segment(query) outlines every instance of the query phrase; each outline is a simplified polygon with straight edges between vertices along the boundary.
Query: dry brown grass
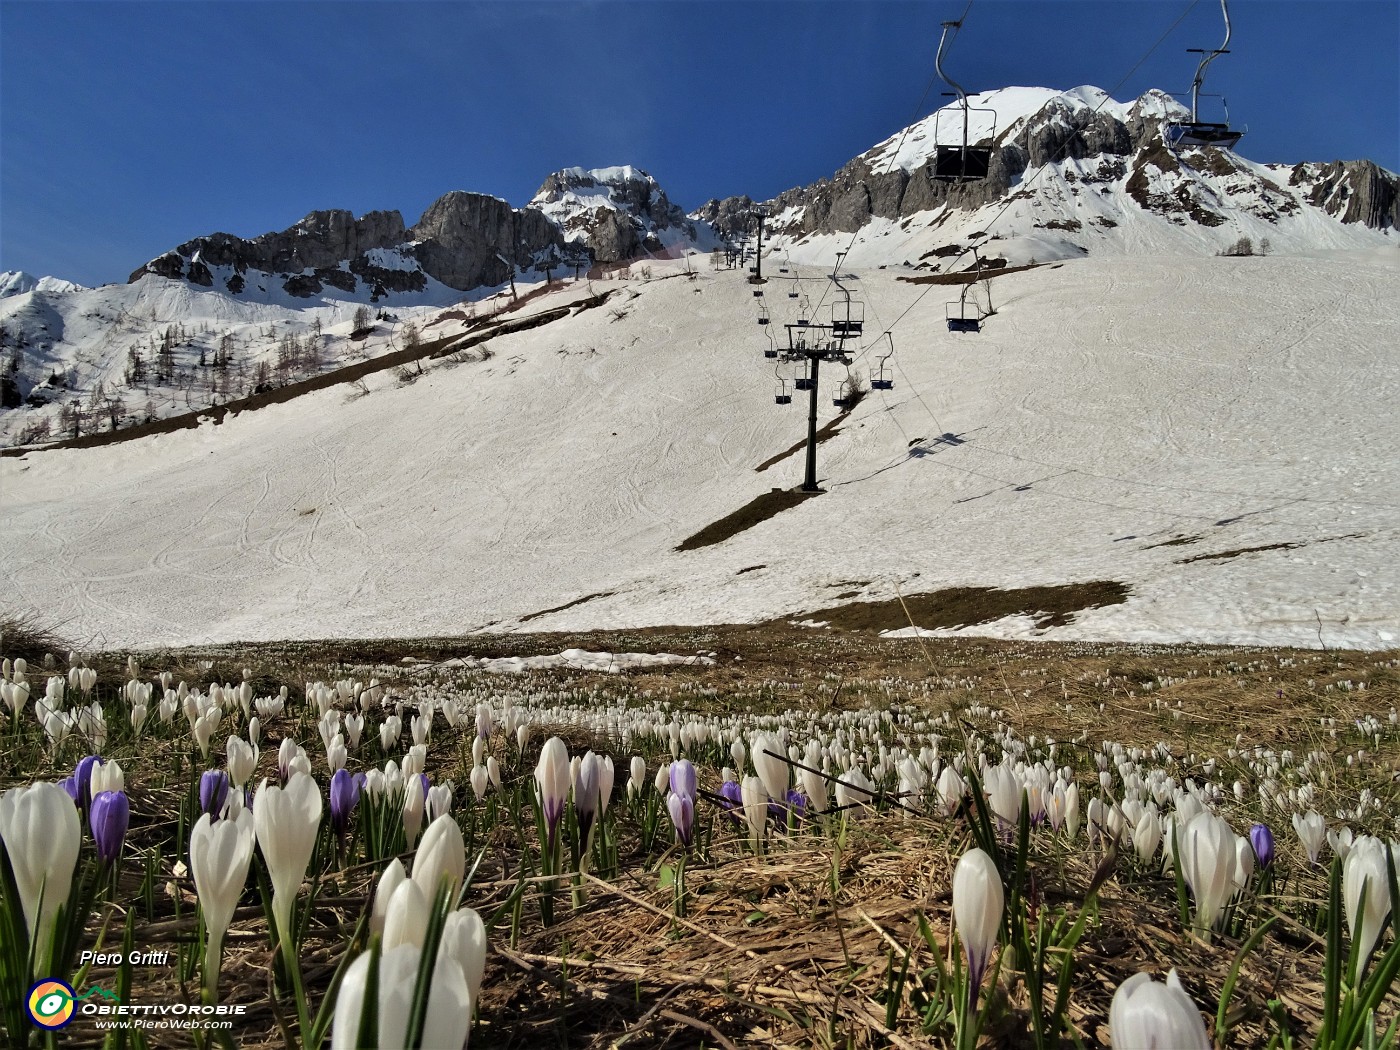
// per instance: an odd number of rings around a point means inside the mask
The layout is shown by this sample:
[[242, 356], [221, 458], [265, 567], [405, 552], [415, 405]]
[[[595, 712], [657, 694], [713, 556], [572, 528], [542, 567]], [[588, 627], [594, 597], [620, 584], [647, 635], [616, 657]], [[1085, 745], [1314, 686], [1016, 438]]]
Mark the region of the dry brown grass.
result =
[[[495, 931], [472, 1045], [479, 1048], [725, 1046], [894, 1047], [946, 1045], [948, 1032], [921, 1030], [919, 1008], [935, 953], [948, 950], [951, 866], [970, 840], [962, 823], [887, 813], [852, 822], [844, 849], [828, 838], [797, 837], [754, 859], [723, 815], [702, 803], [710, 849], [687, 869], [691, 903], [685, 923], [671, 918], [672, 891], [657, 883], [657, 856], [644, 857], [629, 823], [620, 845], [621, 873], [586, 886], [586, 904], [572, 912], [563, 893], [557, 925], [544, 929], [529, 895], [515, 939], [505, 917]], [[608, 632], [215, 647], [145, 658], [149, 670], [215, 668], [189, 681], [237, 679], [248, 665], [265, 694], [283, 682], [379, 675], [405, 700], [436, 677], [432, 666], [399, 661], [552, 653], [568, 647], [613, 651], [715, 652], [717, 663], [613, 675], [558, 671], [529, 679], [597, 699], [653, 692], [688, 710], [749, 715], [791, 709], [820, 712], [888, 705], [892, 696], [930, 716], [952, 711], [957, 725], [971, 720], [969, 702], [993, 706], [1018, 736], [1054, 736], [1070, 754], [1108, 740], [1148, 749], [1163, 743], [1192, 771], [1235, 744], [1339, 752], [1318, 721], [1382, 713], [1400, 700], [1396, 653], [945, 639], [884, 640], [869, 633], [771, 623]], [[1207, 946], [1181, 929], [1172, 884], [1123, 856], [1102, 889], [1080, 948], [1070, 1011], [1085, 1047], [1105, 1046], [1107, 1005], [1118, 984], [1134, 972], [1176, 967], [1197, 1004], [1210, 1015], [1239, 942], [1223, 935]], [[1285, 1003], [1296, 1036], [1315, 1031], [1321, 1004], [1321, 946], [1304, 923], [1285, 917], [1243, 966], [1231, 1046], [1262, 1047], [1270, 1030], [1263, 1008], [1271, 998]], [[175, 811], [173, 794], [135, 782], [131, 856], [163, 855], [155, 914], [137, 922], [142, 949], [176, 948], [194, 937], [192, 885], [173, 868], [172, 828], [153, 815]], [[236, 1039], [249, 1049], [284, 1045], [269, 977], [273, 958], [255, 889], [248, 889], [228, 940], [221, 998], [251, 1006]], [[363, 867], [327, 876], [314, 909], [302, 961], [315, 1005], [371, 892], [373, 872]], [[1036, 837], [1035, 893], [1042, 906], [1078, 914], [1100, 855]], [[478, 841], [484, 857], [466, 902], [490, 917], [517, 887], [521, 842], [507, 821]], [[1007, 963], [998, 984], [984, 1046], [1019, 1046], [1027, 1037], [1025, 995]], [[617, 741], [564, 724], [533, 727], [531, 748], [506, 779], [527, 775], [544, 737], [558, 731], [575, 754], [587, 748], [612, 752], [625, 780], [625, 757]], [[428, 764], [435, 781], [454, 778], [463, 798], [469, 725], [464, 736], [441, 730], [432, 741]], [[133, 1000], [151, 1003], [182, 994], [174, 966], [139, 970]], [[1305, 917], [1323, 892], [1319, 875], [1303, 871], [1286, 888], [1285, 910]], [[310, 748], [315, 730], [279, 719], [265, 726], [261, 774], [271, 771], [282, 734], [291, 732]], [[1374, 768], [1391, 779], [1370, 784], [1394, 813], [1400, 750], [1391, 736]], [[140, 757], [142, 767], [170, 770], [180, 783], [183, 744], [158, 743]], [[910, 959], [893, 1032], [884, 1028], [892, 977]], [[123, 874], [121, 901], [136, 899], [140, 873], [134, 861]], [[1296, 863], [1298, 848], [1279, 827], [1280, 848]], [[918, 932], [921, 913], [935, 935], [932, 949]], [[71, 1045], [97, 1045], [76, 1031]], [[180, 1036], [152, 1046], [188, 1045]], [[102, 654], [114, 668], [124, 654]]]

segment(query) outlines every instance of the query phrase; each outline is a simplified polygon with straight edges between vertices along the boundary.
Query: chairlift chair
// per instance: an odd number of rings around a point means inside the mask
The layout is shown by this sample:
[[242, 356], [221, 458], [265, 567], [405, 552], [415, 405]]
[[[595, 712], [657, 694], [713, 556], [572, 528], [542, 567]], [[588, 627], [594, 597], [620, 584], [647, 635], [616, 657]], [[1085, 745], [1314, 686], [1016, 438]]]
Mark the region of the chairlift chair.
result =
[[948, 42], [948, 29], [961, 29], [962, 21], [942, 22], [943, 30], [935, 62], [937, 73], [955, 92], [960, 104], [958, 110], [948, 114], [948, 107], [939, 110], [935, 117], [935, 143], [941, 143], [943, 127], [952, 128], [956, 113], [960, 112], [962, 117], [961, 140], [959, 145], [936, 144], [932, 166], [929, 170], [930, 178], [936, 181], [954, 184], [985, 180], [989, 173], [992, 150], [990, 146], [972, 145], [969, 141], [970, 112], [991, 113], [991, 130], [987, 138], [995, 141], [997, 121], [996, 111], [989, 107], [970, 107], [964, 89], [947, 75], [942, 68], [943, 55]]
[[832, 333], [835, 338], [842, 339], [861, 335], [863, 331], [863, 303], [850, 301], [849, 299], [832, 304]]
[[1212, 50], [1190, 48], [1187, 52], [1203, 55], [1193, 79], [1191, 93], [1191, 115], [1189, 121], [1168, 121], [1164, 127], [1164, 137], [1172, 146], [1210, 146], [1229, 149], [1236, 145], [1245, 131], [1230, 128], [1227, 107], [1223, 96], [1219, 96], [1225, 109], [1225, 122], [1200, 121], [1198, 104], [1206, 70], [1212, 61], [1220, 55], [1227, 54], [1232, 31], [1228, 9], [1227, 0], [1220, 0], [1225, 27], [1225, 37], [1220, 47]]
[[851, 377], [848, 368], [846, 379], [839, 384], [833, 397], [833, 407], [844, 409], [851, 407], [854, 400]]
[[775, 376], [778, 383], [778, 387], [775, 396], [775, 404], [780, 405], [788, 405], [792, 403], [792, 397], [787, 388], [787, 380], [781, 373], [778, 366], [775, 366]]
[[980, 306], [974, 297], [969, 307], [967, 292], [970, 286], [965, 285], [962, 294], [957, 302], [951, 302], [946, 305], [945, 312], [949, 332], [964, 332], [979, 333], [982, 316]]
[[813, 380], [810, 374], [810, 366], [804, 361], [803, 368], [803, 373], [794, 379], [794, 386], [796, 390], [803, 391], [810, 391], [813, 387]]
[[890, 345], [890, 351], [879, 358], [877, 367], [878, 371], [871, 378], [870, 385], [872, 390], [892, 390], [894, 386], [892, 376], [886, 363], [894, 352], [892, 333], [886, 332]]

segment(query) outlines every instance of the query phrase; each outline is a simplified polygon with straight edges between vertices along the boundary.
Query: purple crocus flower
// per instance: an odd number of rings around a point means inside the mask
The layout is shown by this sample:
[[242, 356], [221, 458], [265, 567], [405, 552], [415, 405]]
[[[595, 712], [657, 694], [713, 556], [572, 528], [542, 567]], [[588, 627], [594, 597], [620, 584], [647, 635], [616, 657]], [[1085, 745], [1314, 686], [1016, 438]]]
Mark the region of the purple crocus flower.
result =
[[229, 787], [229, 780], [226, 772], [219, 770], [209, 770], [201, 773], [199, 792], [201, 812], [206, 813], [210, 816], [211, 822], [219, 820], [225, 804]]
[[76, 767], [74, 775], [77, 791], [75, 798], [81, 813], [85, 816], [89, 814], [92, 802], [91, 789], [91, 777], [93, 769], [103, 762], [99, 755], [89, 755], [80, 760]]
[[742, 807], [742, 792], [740, 784], [736, 781], [727, 780], [720, 786], [719, 795], [726, 811], [734, 813]]
[[808, 802], [806, 796], [796, 789], [788, 789], [783, 802], [770, 801], [768, 809], [777, 826], [783, 830], [787, 830], [788, 813], [791, 811], [794, 825], [801, 822], [804, 818]]
[[1261, 822], [1252, 825], [1249, 831], [1249, 838], [1260, 868], [1266, 868], [1270, 866], [1274, 858], [1275, 849], [1273, 836], [1269, 827]]
[[120, 854], [129, 825], [129, 801], [124, 791], [102, 791], [93, 799], [90, 814], [90, 823], [99, 857], [103, 862], [110, 863], [116, 861]]
[[672, 791], [667, 798], [668, 811], [679, 841], [684, 847], [689, 848], [693, 837], [694, 823], [694, 802], [693, 798]]
[[689, 760], [680, 759], [670, 764], [669, 770], [669, 782], [672, 793], [691, 799], [692, 804], [697, 795], [697, 774], [694, 766]]
[[329, 790], [332, 825], [338, 836], [343, 837], [347, 829], [350, 816], [359, 801], [361, 786], [359, 779], [342, 768], [336, 771], [332, 776]]
[[76, 806], [79, 800], [79, 791], [76, 776], [71, 775], [60, 782], [60, 786], [66, 791], [73, 800]]

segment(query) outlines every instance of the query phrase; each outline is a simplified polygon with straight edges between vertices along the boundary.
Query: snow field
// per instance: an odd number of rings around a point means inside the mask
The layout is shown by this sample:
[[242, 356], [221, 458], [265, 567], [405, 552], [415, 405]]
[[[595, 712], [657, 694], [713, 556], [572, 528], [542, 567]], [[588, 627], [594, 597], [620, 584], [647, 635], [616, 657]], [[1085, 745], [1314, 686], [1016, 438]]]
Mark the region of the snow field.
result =
[[[1395, 537], [1400, 514], [1400, 424], [1392, 409], [1400, 367], [1388, 349], [1400, 315], [1395, 252], [1371, 251], [1244, 259], [1089, 259], [997, 278], [991, 289], [998, 312], [980, 335], [949, 335], [942, 308], [958, 289], [902, 283], [897, 270], [862, 270], [848, 285], [866, 305], [866, 346], [895, 318], [894, 391], [873, 391], [818, 453], [824, 494], [716, 546], [674, 554], [682, 539], [769, 489], [801, 481], [800, 453], [761, 473], [753, 468], [805, 436], [805, 405], [778, 408], [752, 290], [735, 271], [630, 283], [603, 307], [492, 342], [489, 361], [435, 366], [410, 386], [379, 374], [364, 398], [334, 388], [207, 427], [118, 445], [0, 460], [0, 571], [10, 582], [8, 607], [37, 612], [86, 643], [151, 645], [280, 638], [438, 634], [519, 628], [521, 617], [603, 591], [613, 593], [528, 621], [527, 630], [555, 630], [796, 618], [855, 588], [864, 600], [965, 585], [1013, 587], [1101, 579], [1124, 580], [1133, 596], [1042, 635], [1023, 617], [969, 629], [974, 633], [1129, 640], [1318, 644], [1389, 648], [1400, 634]], [[777, 330], [793, 315], [784, 284], [774, 279], [763, 290]], [[835, 414], [828, 397], [842, 371], [824, 367], [820, 422]], [[1182, 559], [1277, 544], [1299, 545], [1185, 563]], [[814, 303], [826, 283], [803, 273]], [[873, 348], [855, 366], [868, 375]]]

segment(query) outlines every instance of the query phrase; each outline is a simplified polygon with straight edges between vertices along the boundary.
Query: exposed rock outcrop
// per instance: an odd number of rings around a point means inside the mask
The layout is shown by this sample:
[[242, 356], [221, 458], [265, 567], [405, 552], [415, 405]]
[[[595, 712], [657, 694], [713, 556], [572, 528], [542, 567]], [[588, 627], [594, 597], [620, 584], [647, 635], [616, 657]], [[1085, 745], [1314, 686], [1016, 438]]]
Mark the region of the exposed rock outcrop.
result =
[[562, 250], [563, 238], [558, 228], [537, 210], [526, 208], [518, 211], [497, 197], [454, 190], [432, 203], [409, 233], [409, 239], [417, 242], [411, 250], [429, 276], [451, 287], [463, 290], [506, 282], [512, 268], [528, 266], [550, 246]]
[[1328, 164], [1302, 163], [1295, 166], [1290, 176], [1290, 185], [1306, 188], [1309, 202], [1346, 223], [1362, 223], [1373, 228], [1400, 227], [1400, 179], [1369, 161], [1335, 161]]

